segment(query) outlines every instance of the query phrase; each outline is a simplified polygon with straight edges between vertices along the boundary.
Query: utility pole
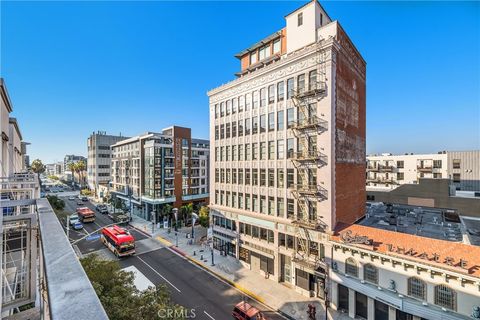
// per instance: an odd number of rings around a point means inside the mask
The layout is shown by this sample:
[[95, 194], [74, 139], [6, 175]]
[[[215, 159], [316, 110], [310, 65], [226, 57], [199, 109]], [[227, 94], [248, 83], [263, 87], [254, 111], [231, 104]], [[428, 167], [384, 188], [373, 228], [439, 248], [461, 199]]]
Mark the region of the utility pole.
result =
[[152, 230], [152, 236], [153, 238], [154, 228], [154, 227], [156, 223], [156, 212], [154, 209], [151, 213]]

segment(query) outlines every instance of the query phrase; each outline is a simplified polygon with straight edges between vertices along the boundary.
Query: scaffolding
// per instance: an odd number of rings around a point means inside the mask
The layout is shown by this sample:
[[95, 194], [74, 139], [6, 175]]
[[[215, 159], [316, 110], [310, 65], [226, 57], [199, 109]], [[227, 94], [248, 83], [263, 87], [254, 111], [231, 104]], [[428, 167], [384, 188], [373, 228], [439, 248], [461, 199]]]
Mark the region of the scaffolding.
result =
[[[317, 104], [326, 94], [326, 50], [322, 49], [322, 41], [317, 44], [315, 55], [316, 69], [309, 72], [308, 77], [308, 87], [303, 81], [303, 86], [299, 84], [292, 94], [292, 102], [296, 110], [297, 118], [291, 125], [292, 132], [297, 142], [297, 151], [292, 154], [291, 159], [297, 173], [297, 182], [290, 191], [297, 203], [297, 213], [293, 222], [295, 226], [297, 243], [295, 250], [294, 260], [307, 262], [311, 240], [309, 230], [325, 230], [326, 226], [317, 215], [317, 203], [328, 199], [328, 191], [317, 182], [317, 170], [327, 165], [328, 161], [327, 156], [318, 149], [317, 142], [317, 137], [328, 130], [328, 122], [317, 115]], [[312, 264], [315, 269], [322, 264], [318, 256]]]

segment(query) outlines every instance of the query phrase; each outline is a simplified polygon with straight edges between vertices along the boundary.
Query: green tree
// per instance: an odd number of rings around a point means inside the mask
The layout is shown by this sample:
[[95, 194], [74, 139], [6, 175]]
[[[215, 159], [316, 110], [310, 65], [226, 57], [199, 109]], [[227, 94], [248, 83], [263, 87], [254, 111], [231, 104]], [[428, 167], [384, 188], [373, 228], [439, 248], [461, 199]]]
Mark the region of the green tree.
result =
[[183, 220], [185, 224], [187, 221], [187, 220], [191, 218], [191, 214], [193, 211], [193, 203], [189, 203], [180, 207], [180, 215], [179, 220]]
[[50, 175], [49, 174], [48, 179], [55, 180], [59, 180], [59, 177], [54, 175]]
[[208, 228], [209, 226], [209, 213], [210, 211], [208, 207], [206, 206], [202, 206], [199, 211], [199, 222], [203, 227]]
[[57, 210], [59, 211], [64, 209], [65, 208], [65, 204], [64, 200], [63, 200], [58, 197], [54, 195], [49, 195], [46, 197], [53, 209]]
[[34, 159], [31, 164], [31, 168], [34, 173], [40, 174], [44, 172], [45, 172], [45, 166], [40, 159]]
[[117, 261], [104, 260], [94, 253], [81, 259], [81, 263], [95, 290], [106, 312], [110, 319], [123, 320], [129, 320], [133, 318], [140, 320], [160, 319], [159, 315], [159, 311], [164, 310], [173, 310], [173, 316], [161, 319], [185, 319], [186, 310], [182, 307], [173, 303], [170, 298], [170, 295], [166, 287], [162, 285], [140, 292], [134, 285], [134, 276], [132, 272], [128, 272], [122, 271]]

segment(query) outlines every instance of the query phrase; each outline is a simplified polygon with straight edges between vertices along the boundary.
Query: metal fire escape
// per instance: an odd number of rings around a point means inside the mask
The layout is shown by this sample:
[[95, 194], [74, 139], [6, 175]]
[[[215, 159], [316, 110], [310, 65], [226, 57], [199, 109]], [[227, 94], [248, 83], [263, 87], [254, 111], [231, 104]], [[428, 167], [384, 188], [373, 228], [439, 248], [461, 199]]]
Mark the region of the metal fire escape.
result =
[[[297, 182], [291, 190], [291, 193], [297, 201], [297, 214], [293, 222], [296, 227], [297, 244], [295, 248], [294, 260], [307, 262], [306, 256], [309, 251], [310, 235], [308, 230], [324, 230], [326, 224], [318, 218], [316, 210], [317, 203], [328, 198], [328, 191], [317, 182], [317, 169], [327, 165], [328, 157], [317, 148], [317, 137], [328, 130], [328, 122], [317, 116], [317, 102], [323, 98], [326, 92], [326, 54], [319, 43], [316, 57], [317, 61], [316, 76], [309, 76], [308, 86], [300, 87], [293, 91], [292, 102], [296, 110], [297, 119], [292, 126], [292, 131], [297, 141], [297, 151], [290, 157], [297, 172]], [[317, 256], [314, 268], [320, 267], [321, 262]]]

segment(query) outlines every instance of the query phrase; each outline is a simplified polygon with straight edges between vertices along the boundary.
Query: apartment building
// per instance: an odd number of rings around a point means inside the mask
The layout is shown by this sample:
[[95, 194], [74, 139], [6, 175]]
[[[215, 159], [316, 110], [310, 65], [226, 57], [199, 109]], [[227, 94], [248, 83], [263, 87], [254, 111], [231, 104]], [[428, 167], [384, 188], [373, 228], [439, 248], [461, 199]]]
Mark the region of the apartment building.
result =
[[123, 200], [132, 213], [148, 220], [152, 219], [152, 212], [156, 213], [156, 220], [162, 213], [163, 205], [168, 204], [179, 209], [183, 204], [192, 203], [197, 204], [208, 203], [209, 191], [209, 140], [191, 138], [191, 129], [175, 126], [163, 129], [161, 133], [150, 132], [120, 141], [112, 146], [112, 186], [111, 191], [114, 196]]
[[211, 166], [210, 206], [212, 217], [214, 247], [238, 259], [247, 268], [254, 270], [274, 281], [286, 283], [305, 295], [324, 297], [329, 235], [342, 223], [353, 223], [365, 214], [365, 153], [366, 63], [338, 21], [333, 21], [317, 1], [311, 1], [285, 16], [286, 26], [235, 55], [240, 61], [240, 69], [235, 80], [209, 91], [211, 149], [214, 154]]
[[402, 184], [416, 184], [422, 178], [450, 179], [457, 190], [472, 191], [480, 191], [480, 150], [472, 151], [443, 151], [436, 154], [416, 154], [394, 155], [388, 153], [377, 156], [375, 155], [367, 156], [367, 186], [372, 189], [379, 188], [388, 188], [393, 189]]
[[[61, 225], [47, 199], [41, 199], [38, 175], [24, 170], [26, 143], [22, 143], [22, 137], [17, 120], [9, 116], [13, 110], [3, 79], [0, 79], [0, 119], [2, 138], [2, 146], [0, 162], [0, 205], [1, 209], [0, 220], [0, 266], [1, 270], [0, 283], [0, 318], [5, 319], [82, 319], [86, 318], [104, 319], [108, 318]], [[69, 289], [65, 291], [66, 283]]]
[[95, 192], [95, 195], [101, 198], [107, 196], [109, 183], [111, 180], [111, 161], [112, 155], [111, 146], [120, 141], [129, 138], [122, 136], [108, 135], [103, 131], [98, 131], [92, 133], [87, 140], [88, 159], [87, 172], [87, 181], [89, 188]]

